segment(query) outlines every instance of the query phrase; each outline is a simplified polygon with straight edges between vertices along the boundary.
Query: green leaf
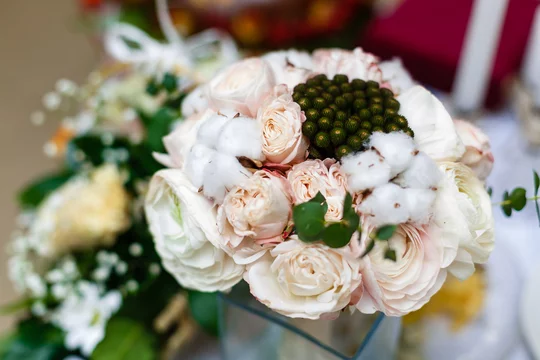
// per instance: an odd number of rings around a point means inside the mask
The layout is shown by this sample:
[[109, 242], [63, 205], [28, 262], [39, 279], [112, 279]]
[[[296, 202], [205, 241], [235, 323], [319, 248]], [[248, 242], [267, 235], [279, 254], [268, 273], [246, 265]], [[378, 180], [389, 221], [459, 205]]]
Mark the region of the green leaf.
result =
[[9, 343], [9, 347], [3, 350], [2, 360], [48, 360], [62, 358], [67, 352], [63, 345], [64, 335], [62, 331], [49, 324], [46, 324], [35, 318], [30, 318], [19, 323], [17, 330], [13, 336]]
[[503, 213], [508, 217], [510, 217], [512, 214], [512, 204], [508, 191], [505, 191], [504, 195], [503, 196], [503, 203], [501, 206]]
[[324, 211], [325, 215], [328, 209], [328, 205], [325, 198], [322, 194], [321, 192], [318, 192], [316, 196], [308, 201], [309, 202], [311, 202], [319, 204], [323, 207]]
[[385, 252], [384, 258], [395, 262], [396, 260], [396, 254], [395, 250], [388, 248]]
[[195, 320], [204, 330], [213, 335], [218, 335], [218, 304], [217, 293], [206, 293], [194, 291], [188, 291], [188, 298], [191, 314]]
[[364, 252], [361, 256], [361, 258], [362, 258], [369, 254], [374, 248], [375, 244], [375, 240], [373, 239], [371, 239], [369, 243], [368, 243]]
[[327, 245], [332, 248], [340, 248], [345, 246], [349, 243], [354, 231], [351, 232], [349, 227], [343, 223], [334, 223], [325, 228], [322, 236], [323, 242]]
[[59, 173], [47, 176], [32, 183], [19, 192], [17, 198], [20, 206], [26, 208], [35, 208], [52, 192], [57, 189], [69, 180], [73, 173], [69, 171], [64, 171]]
[[319, 240], [325, 225], [324, 217], [326, 213], [325, 207], [318, 202], [308, 201], [308, 202], [300, 204], [294, 207], [293, 212], [293, 219], [298, 236], [302, 241], [309, 242]]
[[526, 205], [527, 201], [526, 194], [526, 190], [523, 188], [515, 188], [510, 195], [510, 201], [511, 199], [513, 209], [517, 211], [521, 211]]
[[170, 132], [172, 124], [178, 117], [178, 113], [168, 108], [163, 107], [156, 112], [151, 118], [151, 119], [147, 125], [147, 143], [151, 151], [164, 152], [165, 150], [162, 140], [162, 138]]
[[344, 202], [343, 210], [344, 218], [347, 217], [348, 214], [352, 213], [356, 213], [352, 206], [353, 199], [350, 193], [347, 193], [345, 197]]
[[537, 172], [535, 171], [533, 171], [534, 181], [534, 192], [535, 196], [538, 196], [540, 185], [540, 178]]
[[393, 235], [397, 228], [397, 226], [395, 225], [387, 225], [381, 227], [377, 229], [376, 236], [377, 239], [385, 241], [390, 239]]
[[133, 359], [142, 360], [155, 360], [158, 356], [155, 345], [157, 341], [154, 334], [146, 330], [143, 325], [135, 321], [126, 318], [114, 317], [108, 322], [104, 339], [95, 349], [91, 357], [92, 360], [129, 360]]
[[177, 77], [174, 75], [170, 73], [165, 73], [163, 77], [162, 85], [165, 89], [167, 92], [171, 93], [177, 90]]
[[12, 346], [16, 338], [16, 333], [11, 333], [6, 335], [5, 335], [0, 338], [0, 359], [4, 359], [5, 355], [7, 354], [9, 350]]
[[7, 315], [15, 313], [22, 310], [28, 309], [31, 307], [32, 303], [31, 299], [24, 299], [4, 305], [0, 306], [0, 315]]
[[492, 187], [488, 187], [487, 190], [488, 195], [489, 195], [491, 198], [493, 193], [493, 189]]

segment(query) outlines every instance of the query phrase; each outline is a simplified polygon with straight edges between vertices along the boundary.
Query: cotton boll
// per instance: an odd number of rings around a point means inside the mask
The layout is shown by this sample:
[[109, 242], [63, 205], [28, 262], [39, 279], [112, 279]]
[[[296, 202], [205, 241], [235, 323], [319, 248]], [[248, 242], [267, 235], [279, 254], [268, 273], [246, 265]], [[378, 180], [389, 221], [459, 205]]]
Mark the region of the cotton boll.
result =
[[395, 225], [404, 223], [409, 219], [411, 211], [407, 201], [406, 190], [392, 183], [388, 183], [374, 189], [372, 193], [365, 198], [360, 205], [359, 210], [365, 215], [371, 215], [371, 221], [375, 226], [388, 225]]
[[391, 167], [377, 152], [370, 150], [364, 152], [351, 155], [343, 158], [342, 161], [341, 169], [347, 176], [349, 189], [354, 192], [358, 192], [381, 185], [388, 183], [391, 178]]
[[244, 180], [252, 175], [251, 173], [241, 165], [237, 159], [233, 156], [221, 153], [215, 152], [214, 153], [209, 163], [205, 166], [203, 174], [203, 192], [205, 196], [212, 198], [218, 203], [222, 202], [226, 194], [226, 191], [239, 184]]
[[260, 124], [254, 119], [241, 116], [229, 120], [222, 129], [216, 144], [216, 149], [220, 152], [234, 156], [244, 156], [256, 160], [263, 160], [264, 158], [262, 151], [262, 141]]
[[384, 158], [391, 168], [391, 177], [393, 177], [404, 171], [410, 164], [416, 151], [417, 151], [415, 142], [411, 137], [402, 132], [395, 132], [389, 133], [375, 132], [370, 138], [369, 145], [377, 150]]
[[228, 117], [222, 114], [214, 114], [206, 119], [203, 123], [201, 123], [197, 132], [197, 142], [211, 148], [215, 146], [217, 142], [223, 127], [228, 121], [232, 121]]
[[413, 159], [409, 167], [402, 173], [398, 177], [395, 182], [405, 188], [430, 189], [428, 188], [436, 187], [442, 178], [442, 174], [435, 162], [426, 154], [420, 151]]
[[409, 220], [414, 223], [419, 224], [425, 224], [429, 222], [430, 216], [432, 213], [432, 207], [435, 200], [436, 195], [436, 191], [429, 189], [405, 189], [405, 194], [406, 198], [407, 206], [410, 212]]
[[205, 167], [209, 164], [215, 154], [215, 150], [209, 148], [204, 145], [196, 144], [190, 150], [187, 156], [185, 164], [183, 169], [190, 180], [195, 187], [201, 187], [203, 184], [204, 175], [204, 171]]

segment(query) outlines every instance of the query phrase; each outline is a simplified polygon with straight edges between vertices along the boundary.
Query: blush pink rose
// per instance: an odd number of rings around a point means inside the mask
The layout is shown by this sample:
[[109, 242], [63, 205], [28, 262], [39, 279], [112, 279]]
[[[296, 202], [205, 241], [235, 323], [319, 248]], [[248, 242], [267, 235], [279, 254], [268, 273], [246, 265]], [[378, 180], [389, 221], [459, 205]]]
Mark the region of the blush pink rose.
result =
[[455, 127], [465, 147], [465, 152], [460, 161], [471, 168], [480, 179], [484, 180], [488, 177], [492, 170], [494, 162], [494, 157], [491, 150], [489, 139], [483, 131], [469, 122], [462, 120], [454, 120]]
[[337, 49], [328, 49], [318, 50], [313, 53], [313, 70], [317, 73], [322, 73], [331, 78], [337, 74], [343, 74], [348, 76], [350, 80], [354, 79], [371, 80], [382, 83], [382, 73], [379, 67], [379, 59], [371, 53], [366, 53], [361, 48], [357, 48], [352, 51]]

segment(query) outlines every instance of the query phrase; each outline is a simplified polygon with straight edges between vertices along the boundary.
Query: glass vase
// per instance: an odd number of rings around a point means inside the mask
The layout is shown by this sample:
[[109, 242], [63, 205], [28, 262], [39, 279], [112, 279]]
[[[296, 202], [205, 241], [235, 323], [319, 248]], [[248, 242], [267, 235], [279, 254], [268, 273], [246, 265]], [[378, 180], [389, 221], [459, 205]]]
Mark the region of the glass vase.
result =
[[223, 360], [334, 360], [343, 359], [366, 360], [379, 359], [390, 360], [396, 358], [401, 328], [401, 318], [387, 317], [382, 314], [366, 315], [357, 311], [353, 313], [346, 311], [336, 320], [318, 320], [292, 319], [274, 312], [254, 299], [245, 286], [236, 286], [230, 294], [221, 294], [219, 298], [221, 350]]

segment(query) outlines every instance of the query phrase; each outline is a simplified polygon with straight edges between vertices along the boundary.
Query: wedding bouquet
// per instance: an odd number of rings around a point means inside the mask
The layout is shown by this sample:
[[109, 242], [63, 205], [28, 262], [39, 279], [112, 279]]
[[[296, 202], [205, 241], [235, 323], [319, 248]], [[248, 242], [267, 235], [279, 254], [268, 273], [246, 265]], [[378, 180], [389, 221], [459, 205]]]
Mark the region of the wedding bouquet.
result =
[[384, 62], [358, 48], [352, 51], [333, 49], [315, 51], [312, 55], [294, 50], [274, 52], [261, 57], [245, 59], [230, 66], [188, 95], [182, 105], [183, 122], [162, 139], [167, 153], [156, 153], [155, 158], [169, 168], [154, 173], [146, 196], [145, 211], [156, 249], [164, 267], [183, 287], [204, 292], [227, 291], [244, 279], [252, 295], [269, 308], [288, 317], [314, 319], [333, 317], [349, 306], [365, 313], [381, 312], [390, 316], [401, 316], [421, 308], [441, 287], [449, 273], [463, 280], [475, 272], [475, 264], [486, 263], [494, 245], [494, 226], [490, 198], [483, 182], [491, 170], [493, 159], [487, 138], [476, 127], [454, 122], [440, 101], [422, 86], [416, 85], [397, 60]]

